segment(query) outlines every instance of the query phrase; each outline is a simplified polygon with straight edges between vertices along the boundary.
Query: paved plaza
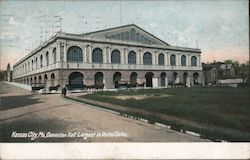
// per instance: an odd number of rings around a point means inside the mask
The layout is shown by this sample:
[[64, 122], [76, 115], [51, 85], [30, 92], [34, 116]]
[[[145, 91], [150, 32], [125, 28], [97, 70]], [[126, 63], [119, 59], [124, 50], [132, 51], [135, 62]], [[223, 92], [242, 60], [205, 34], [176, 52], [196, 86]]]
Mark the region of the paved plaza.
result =
[[[33, 95], [28, 91], [6, 83], [1, 83], [1, 89], [0, 98], [1, 106], [0, 108], [1, 112], [0, 120], [1, 138], [1, 142], [190, 142], [203, 142], [207, 140], [171, 130], [163, 127], [157, 126], [140, 121], [123, 117], [122, 116], [95, 108], [86, 104], [81, 104], [71, 101], [67, 101], [61, 98], [59, 94], [37, 94]], [[20, 137], [19, 133], [29, 133], [29, 137]], [[33, 137], [36, 133], [40, 133], [40, 137]], [[41, 136], [44, 133], [46, 137]], [[62, 135], [68, 135], [66, 137]]]

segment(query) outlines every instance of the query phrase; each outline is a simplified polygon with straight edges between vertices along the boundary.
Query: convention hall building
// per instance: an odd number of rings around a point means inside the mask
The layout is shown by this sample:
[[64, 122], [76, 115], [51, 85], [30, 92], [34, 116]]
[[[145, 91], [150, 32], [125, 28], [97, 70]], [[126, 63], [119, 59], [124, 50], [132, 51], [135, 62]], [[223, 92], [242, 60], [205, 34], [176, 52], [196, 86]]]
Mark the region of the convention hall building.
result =
[[60, 32], [50, 39], [35, 49], [19, 61], [13, 67], [13, 81], [29, 85], [36, 83], [43, 83], [46, 88], [58, 85], [62, 86], [97, 85], [103, 85], [107, 89], [116, 88], [118, 83], [126, 83], [135, 86], [142, 83], [145, 87], [166, 87], [170, 85], [180, 84], [193, 85], [203, 82], [201, 60], [201, 49], [172, 46], [141, 28], [133, 24], [122, 26], [103, 30], [82, 34], [72, 34]]

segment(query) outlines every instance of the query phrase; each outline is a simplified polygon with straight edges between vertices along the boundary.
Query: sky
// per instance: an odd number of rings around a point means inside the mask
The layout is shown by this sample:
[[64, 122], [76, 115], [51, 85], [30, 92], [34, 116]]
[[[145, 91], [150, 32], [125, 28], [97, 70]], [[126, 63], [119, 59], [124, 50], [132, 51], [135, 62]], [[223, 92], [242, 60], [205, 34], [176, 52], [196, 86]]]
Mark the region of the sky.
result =
[[249, 5], [247, 0], [186, 0], [172, 0], [152, 1], [154, 0], [140, 1], [125, 0], [117, 1], [76, 1], [64, 0], [49, 1], [41, 0], [33, 1], [29, 0], [25, 1], [3, 0], [0, 3], [0, 70], [5, 70], [8, 62], [12, 66], [19, 60], [26, 55], [33, 49], [60, 30], [60, 25], [63, 32], [74, 33], [78, 34], [98, 30], [134, 23], [159, 38], [174, 46], [178, 46], [196, 48], [200, 48], [202, 52], [201, 57], [203, 62], [223, 61], [229, 59], [243, 63], [249, 60]]

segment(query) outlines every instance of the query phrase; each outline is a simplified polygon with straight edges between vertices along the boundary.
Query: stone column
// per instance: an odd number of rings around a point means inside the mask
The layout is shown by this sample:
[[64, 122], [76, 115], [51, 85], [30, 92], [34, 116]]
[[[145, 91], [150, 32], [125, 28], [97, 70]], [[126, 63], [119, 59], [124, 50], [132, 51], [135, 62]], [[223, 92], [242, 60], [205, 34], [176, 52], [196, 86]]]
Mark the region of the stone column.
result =
[[85, 46], [84, 49], [85, 56], [84, 57], [84, 61], [83, 59], [84, 63], [87, 63], [87, 57], [89, 56], [87, 52], [87, 46]]
[[169, 78], [165, 77], [165, 86], [168, 87], [168, 79]]
[[110, 63], [110, 48], [108, 47], [105, 48], [106, 52], [106, 59], [107, 63]]
[[155, 64], [158, 65], [159, 64], [158, 59], [159, 54], [158, 51], [155, 51]]
[[136, 54], [136, 64], [140, 64], [140, 50], [138, 50], [138, 52]]
[[187, 57], [187, 66], [191, 66], [190, 63], [190, 54], [188, 54]]
[[92, 51], [91, 53], [92, 49], [92, 46], [89, 45], [88, 47], [89, 59], [89, 63], [92, 63]]
[[103, 50], [103, 62], [104, 64], [107, 63], [107, 51], [105, 47]]
[[164, 65], [168, 65], [167, 59], [167, 55], [164, 51], [163, 53], [164, 57]]
[[200, 55], [198, 57], [198, 62], [197, 66], [201, 66]]
[[112, 72], [105, 72], [107, 73], [103, 73], [105, 74], [104, 79], [105, 84], [104, 87], [107, 88], [114, 88], [113, 80], [113, 76]]
[[171, 53], [168, 52], [167, 55], [169, 67], [171, 65], [170, 60]]
[[178, 52], [176, 55], [176, 66], [180, 66], [179, 59], [180, 54]]
[[[60, 52], [61, 48], [60, 47], [60, 43], [57, 43], [56, 48], [56, 62], [60, 62], [61, 58], [60, 60]], [[35, 58], [33, 62], [34, 64], [33, 68], [35, 68]]]
[[152, 87], [159, 87], [159, 78], [158, 77], [154, 77], [153, 79], [152, 77]]
[[156, 63], [156, 53], [153, 52], [152, 55], [152, 65], [155, 65]]
[[120, 54], [120, 63], [123, 64], [124, 64], [124, 60], [125, 50], [127, 49], [121, 49]]
[[143, 64], [143, 54], [141, 48], [139, 51], [138, 61], [139, 63], [137, 64]]
[[142, 49], [140, 56], [141, 64], [143, 64], [143, 59], [144, 51]]
[[181, 54], [178, 54], [179, 60], [179, 66], [181, 66]]
[[63, 52], [64, 56], [64, 62], [67, 62], [67, 52], [68, 46], [67, 48], [67, 43], [64, 43], [64, 54]]
[[124, 64], [128, 64], [128, 49], [126, 47], [124, 50]]

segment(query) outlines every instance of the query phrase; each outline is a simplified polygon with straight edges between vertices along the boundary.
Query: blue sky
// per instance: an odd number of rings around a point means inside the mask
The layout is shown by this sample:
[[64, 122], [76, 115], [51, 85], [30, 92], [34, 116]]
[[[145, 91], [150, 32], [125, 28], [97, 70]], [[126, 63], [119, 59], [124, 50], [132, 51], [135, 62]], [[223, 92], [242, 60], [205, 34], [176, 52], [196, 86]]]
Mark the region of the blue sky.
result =
[[[62, 31], [72, 33], [81, 33], [113, 27], [129, 24], [133, 23], [153, 34], [163, 40], [172, 45], [185, 46], [187, 41], [187, 46], [195, 48], [197, 47], [196, 39], [198, 41], [198, 45], [202, 52], [202, 62], [208, 62], [230, 59], [237, 60], [241, 62], [246, 62], [249, 58], [249, 41], [248, 0], [217, 0], [219, 1], [212, 0], [202, 1], [198, 0], [188, 1], [127, 1], [122, 1], [0, 1], [0, 39], [1, 69], [5, 69], [8, 62], [12, 65], [34, 48], [39, 45], [41, 40], [44, 41], [56, 31], [60, 27], [49, 27], [59, 25], [59, 18], [54, 16], [62, 16]], [[46, 36], [45, 30], [49, 32]]]

